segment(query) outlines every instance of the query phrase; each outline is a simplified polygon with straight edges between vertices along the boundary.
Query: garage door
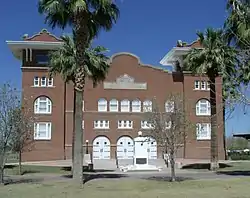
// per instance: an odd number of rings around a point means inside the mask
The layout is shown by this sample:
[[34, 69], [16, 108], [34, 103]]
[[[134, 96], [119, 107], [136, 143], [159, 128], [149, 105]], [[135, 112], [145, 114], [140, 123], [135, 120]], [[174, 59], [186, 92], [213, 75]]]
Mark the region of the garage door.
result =
[[100, 136], [96, 138], [95, 138], [93, 142], [93, 159], [110, 159], [110, 142], [108, 138], [104, 136]]
[[117, 158], [120, 159], [133, 159], [134, 153], [134, 142], [132, 138], [128, 137], [123, 136], [125, 137], [120, 137], [117, 142]]
[[148, 155], [149, 159], [157, 159], [157, 143], [155, 139], [151, 137], [148, 137]]

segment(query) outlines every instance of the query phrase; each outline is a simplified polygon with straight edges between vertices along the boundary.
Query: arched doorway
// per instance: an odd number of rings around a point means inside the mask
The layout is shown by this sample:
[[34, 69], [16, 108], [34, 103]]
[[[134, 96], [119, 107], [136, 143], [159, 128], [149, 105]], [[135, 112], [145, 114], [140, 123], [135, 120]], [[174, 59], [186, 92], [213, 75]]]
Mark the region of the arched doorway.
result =
[[124, 136], [120, 137], [117, 141], [117, 158], [120, 159], [133, 159], [134, 153], [134, 143], [133, 139], [127, 136]]
[[107, 137], [103, 136], [99, 136], [95, 138], [93, 142], [93, 159], [110, 159], [110, 141]]

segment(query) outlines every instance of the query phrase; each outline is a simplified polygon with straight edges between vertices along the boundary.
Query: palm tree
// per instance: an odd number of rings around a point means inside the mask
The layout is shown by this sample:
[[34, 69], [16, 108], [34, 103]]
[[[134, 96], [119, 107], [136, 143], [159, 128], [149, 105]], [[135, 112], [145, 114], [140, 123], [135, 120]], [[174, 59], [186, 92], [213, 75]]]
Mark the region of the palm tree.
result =
[[248, 48], [249, 50], [250, 44], [250, 0], [228, 0], [227, 5], [227, 9], [229, 13], [227, 20], [225, 22], [224, 26], [225, 28], [227, 41], [231, 44], [233, 44], [238, 47], [243, 48]]
[[[79, 67], [80, 67], [77, 63], [77, 52], [75, 44], [73, 38], [70, 36], [64, 35], [66, 36], [62, 36], [63, 46], [58, 50], [51, 52], [50, 57], [50, 75], [54, 76], [58, 74], [63, 78], [65, 82], [71, 81], [76, 85], [77, 72]], [[108, 57], [103, 54], [108, 50], [105, 47], [98, 46], [94, 48], [88, 47], [84, 52], [85, 61], [84, 70], [84, 76], [90, 78], [92, 81], [94, 86], [96, 86], [98, 82], [103, 81], [105, 78], [109, 68]], [[74, 150], [72, 151], [73, 167], [73, 176], [79, 178], [78, 182], [83, 181], [82, 174], [83, 159], [82, 158], [83, 153], [82, 148], [82, 144], [80, 145], [77, 143], [83, 141], [82, 119], [82, 113], [81, 113], [74, 115], [75, 122], [74, 120], [75, 133], [73, 130], [73, 142]], [[76, 96], [75, 98], [76, 89], [74, 91], [74, 112], [78, 112], [78, 108], [82, 112], [82, 106], [78, 103], [82, 103], [82, 99], [80, 102]], [[81, 133], [77, 133], [79, 129]], [[80, 169], [81, 172], [77, 171]]]
[[[38, 7], [38, 12], [45, 15], [45, 22], [49, 24], [53, 28], [58, 27], [63, 29], [67, 26], [72, 27], [75, 33], [74, 40], [76, 52], [75, 58], [77, 67], [74, 67], [75, 71], [70, 72], [75, 74], [73, 78], [75, 93], [75, 109], [74, 116], [75, 128], [74, 154], [73, 178], [78, 182], [82, 182], [82, 160], [82, 146], [83, 142], [82, 135], [82, 129], [81, 125], [83, 120], [82, 113], [82, 105], [86, 74], [90, 71], [87, 70], [88, 60], [85, 51], [89, 46], [91, 40], [99, 34], [101, 30], [110, 31], [119, 16], [119, 8], [110, 0], [69, 0], [39, 0]], [[98, 80], [99, 74], [95, 73], [93, 78]]]
[[193, 49], [189, 52], [184, 61], [185, 66], [187, 70], [191, 71], [195, 74], [207, 75], [209, 79], [210, 83], [210, 92], [211, 114], [211, 170], [214, 170], [218, 168], [218, 151], [217, 128], [216, 95], [216, 85], [215, 87], [216, 78], [220, 76], [223, 78], [223, 89], [228, 92], [233, 91], [233, 87], [231, 82], [236, 72], [235, 67], [237, 60], [236, 53], [236, 49], [229, 47], [223, 38], [223, 30], [216, 30], [209, 28], [204, 33], [200, 32], [197, 33], [202, 47], [201, 49]]

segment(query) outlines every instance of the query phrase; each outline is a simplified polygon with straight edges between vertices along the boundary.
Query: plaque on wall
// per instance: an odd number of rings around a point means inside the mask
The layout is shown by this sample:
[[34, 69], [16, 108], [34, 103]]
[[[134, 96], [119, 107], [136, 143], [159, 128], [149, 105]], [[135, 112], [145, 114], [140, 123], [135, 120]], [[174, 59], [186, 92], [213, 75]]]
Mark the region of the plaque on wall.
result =
[[145, 83], [135, 82], [134, 78], [128, 75], [129, 74], [125, 74], [117, 78], [115, 82], [104, 82], [104, 89], [129, 89], [142, 90], [146, 90], [147, 88], [147, 83]]
[[147, 158], [136, 158], [136, 164], [141, 164], [139, 165], [147, 164]]

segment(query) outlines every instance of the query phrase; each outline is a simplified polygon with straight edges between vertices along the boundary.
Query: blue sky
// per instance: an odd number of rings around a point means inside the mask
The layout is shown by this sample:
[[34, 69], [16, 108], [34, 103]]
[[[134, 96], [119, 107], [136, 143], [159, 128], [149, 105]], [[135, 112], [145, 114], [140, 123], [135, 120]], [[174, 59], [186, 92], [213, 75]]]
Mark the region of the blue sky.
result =
[[[176, 41], [180, 39], [189, 42], [191, 42], [197, 38], [196, 33], [197, 30], [203, 30], [207, 27], [211, 27], [218, 28], [222, 26], [227, 14], [225, 8], [226, 4], [226, 0], [194, 0], [190, 1], [184, 0], [159, 0], [155, 1], [151, 0], [118, 0], [121, 13], [120, 19], [110, 33], [103, 32], [95, 43], [106, 47], [110, 50], [110, 54], [124, 51], [133, 53], [140, 57], [143, 63], [158, 65], [160, 60], [170, 49], [176, 45]], [[16, 87], [21, 87], [21, 72], [20, 67], [21, 63], [13, 57], [5, 42], [7, 40], [20, 40], [23, 34], [28, 33], [30, 36], [44, 28], [59, 36], [63, 33], [60, 29], [51, 30], [44, 22], [43, 16], [39, 15], [37, 11], [37, 0], [30, 0], [29, 3], [18, 3], [14, 1], [2, 1], [0, 16], [1, 20], [0, 43], [0, 57], [1, 63], [0, 84], [10, 80]], [[245, 132], [250, 131], [250, 119], [249, 114], [244, 115], [241, 108], [238, 108], [227, 122], [226, 127], [227, 135], [233, 132]], [[64, 32], [71, 32], [67, 28]]]

